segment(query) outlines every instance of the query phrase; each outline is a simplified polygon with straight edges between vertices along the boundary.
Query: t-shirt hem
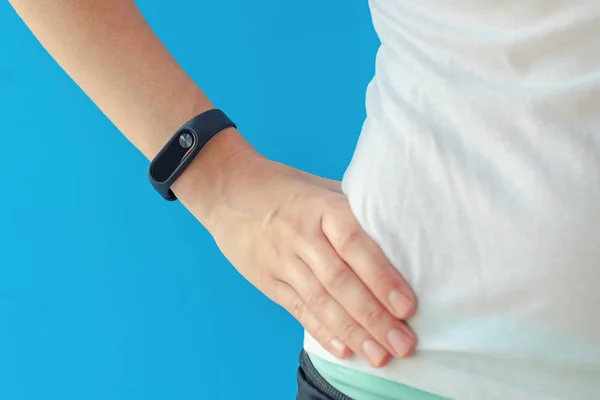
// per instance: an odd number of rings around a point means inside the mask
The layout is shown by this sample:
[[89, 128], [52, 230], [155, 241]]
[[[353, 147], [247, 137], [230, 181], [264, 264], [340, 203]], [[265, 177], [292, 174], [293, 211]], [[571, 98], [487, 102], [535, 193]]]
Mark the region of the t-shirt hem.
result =
[[510, 386], [493, 380], [464, 371], [451, 369], [418, 355], [405, 360], [394, 360], [386, 368], [373, 368], [355, 358], [341, 360], [326, 351], [309, 333], [305, 332], [304, 349], [310, 355], [316, 356], [333, 363], [405, 385], [439, 396], [447, 398], [465, 400], [504, 400], [508, 399], [515, 400], [558, 400], [555, 398]]

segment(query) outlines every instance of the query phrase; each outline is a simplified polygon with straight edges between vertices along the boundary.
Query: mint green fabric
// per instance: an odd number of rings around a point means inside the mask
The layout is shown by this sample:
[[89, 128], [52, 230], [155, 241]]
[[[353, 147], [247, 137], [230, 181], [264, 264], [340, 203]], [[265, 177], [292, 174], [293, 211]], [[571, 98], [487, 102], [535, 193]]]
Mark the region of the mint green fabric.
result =
[[313, 355], [310, 355], [311, 362], [322, 377], [336, 389], [354, 400], [447, 400], [449, 399], [435, 395], [398, 383], [374, 376], [338, 365], [325, 360]]

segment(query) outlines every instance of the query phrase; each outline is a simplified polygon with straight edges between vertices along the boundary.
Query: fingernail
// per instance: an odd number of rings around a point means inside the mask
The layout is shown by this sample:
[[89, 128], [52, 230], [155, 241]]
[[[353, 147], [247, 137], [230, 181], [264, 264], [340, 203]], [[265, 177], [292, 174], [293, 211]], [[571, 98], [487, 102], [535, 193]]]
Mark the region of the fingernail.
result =
[[413, 305], [412, 301], [407, 297], [397, 290], [393, 290], [389, 296], [389, 300], [394, 312], [398, 318], [405, 318], [409, 313]]
[[335, 338], [331, 340], [330, 343], [332, 347], [336, 352], [339, 357], [342, 357], [344, 354], [346, 350], [346, 346], [341, 342], [337, 339], [335, 339]]
[[407, 355], [407, 354], [411, 349], [413, 345], [412, 338], [402, 331], [394, 329], [388, 332], [388, 340], [396, 353], [397, 357], [401, 358]]
[[368, 340], [363, 343], [363, 349], [374, 365], [379, 366], [383, 361], [387, 354], [386, 350], [373, 340]]

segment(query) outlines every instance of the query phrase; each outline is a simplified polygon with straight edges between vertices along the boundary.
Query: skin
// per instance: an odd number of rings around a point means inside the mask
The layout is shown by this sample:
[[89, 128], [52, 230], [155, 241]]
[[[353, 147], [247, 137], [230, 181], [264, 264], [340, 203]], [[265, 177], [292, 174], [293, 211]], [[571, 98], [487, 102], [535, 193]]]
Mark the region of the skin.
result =
[[[403, 358], [413, 353], [417, 340], [405, 322], [415, 312], [416, 300], [410, 288], [388, 261], [378, 246], [362, 229], [353, 214], [338, 182], [313, 175], [267, 159], [260, 154], [234, 129], [227, 129], [214, 136], [173, 186], [173, 190], [183, 204], [211, 233], [222, 252], [240, 273], [268, 297], [291, 313], [325, 348], [338, 357], [349, 357], [354, 353], [366, 359], [374, 368], [386, 365], [392, 357]], [[152, 159], [180, 126], [195, 115], [215, 107], [173, 58], [151, 29], [132, 0], [12, 0], [11, 4], [44, 47], [115, 125], [148, 159]]]

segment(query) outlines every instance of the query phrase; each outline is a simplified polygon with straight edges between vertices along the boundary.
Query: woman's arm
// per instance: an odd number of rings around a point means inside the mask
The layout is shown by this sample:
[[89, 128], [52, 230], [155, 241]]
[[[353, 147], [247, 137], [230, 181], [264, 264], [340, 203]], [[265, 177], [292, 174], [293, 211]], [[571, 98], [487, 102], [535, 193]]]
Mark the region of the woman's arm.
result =
[[[152, 159], [181, 125], [196, 115], [214, 107], [203, 92], [178, 64], [154, 33], [132, 0], [83, 1], [79, 0], [12, 0], [12, 5], [48, 52], [118, 128], [147, 158]], [[218, 135], [203, 149], [203, 153], [177, 181], [173, 188], [185, 204], [188, 197], [194, 197], [195, 215], [203, 222], [208, 216], [212, 201], [219, 196], [209, 196], [210, 182], [216, 180], [223, 182], [231, 175], [229, 170], [241, 167], [257, 155], [247, 141], [233, 128]], [[195, 197], [191, 191], [200, 187], [204, 189], [202, 196]]]
[[[386, 365], [390, 355], [401, 357], [411, 354], [416, 342], [414, 335], [402, 320], [411, 316], [415, 308], [414, 295], [374, 242], [363, 231], [352, 213], [338, 182], [323, 179], [266, 159], [258, 154], [236, 129], [228, 129], [214, 136], [172, 188], [182, 202], [208, 229], [225, 255], [242, 275], [269, 297], [292, 313], [323, 346], [340, 357], [348, 356], [351, 351], [364, 357], [374, 366]], [[133, 0], [11, 0], [13, 6], [46, 49], [110, 119], [146, 157], [153, 158], [181, 124], [200, 113], [214, 107], [202, 91], [181, 68], [149, 27]]]

